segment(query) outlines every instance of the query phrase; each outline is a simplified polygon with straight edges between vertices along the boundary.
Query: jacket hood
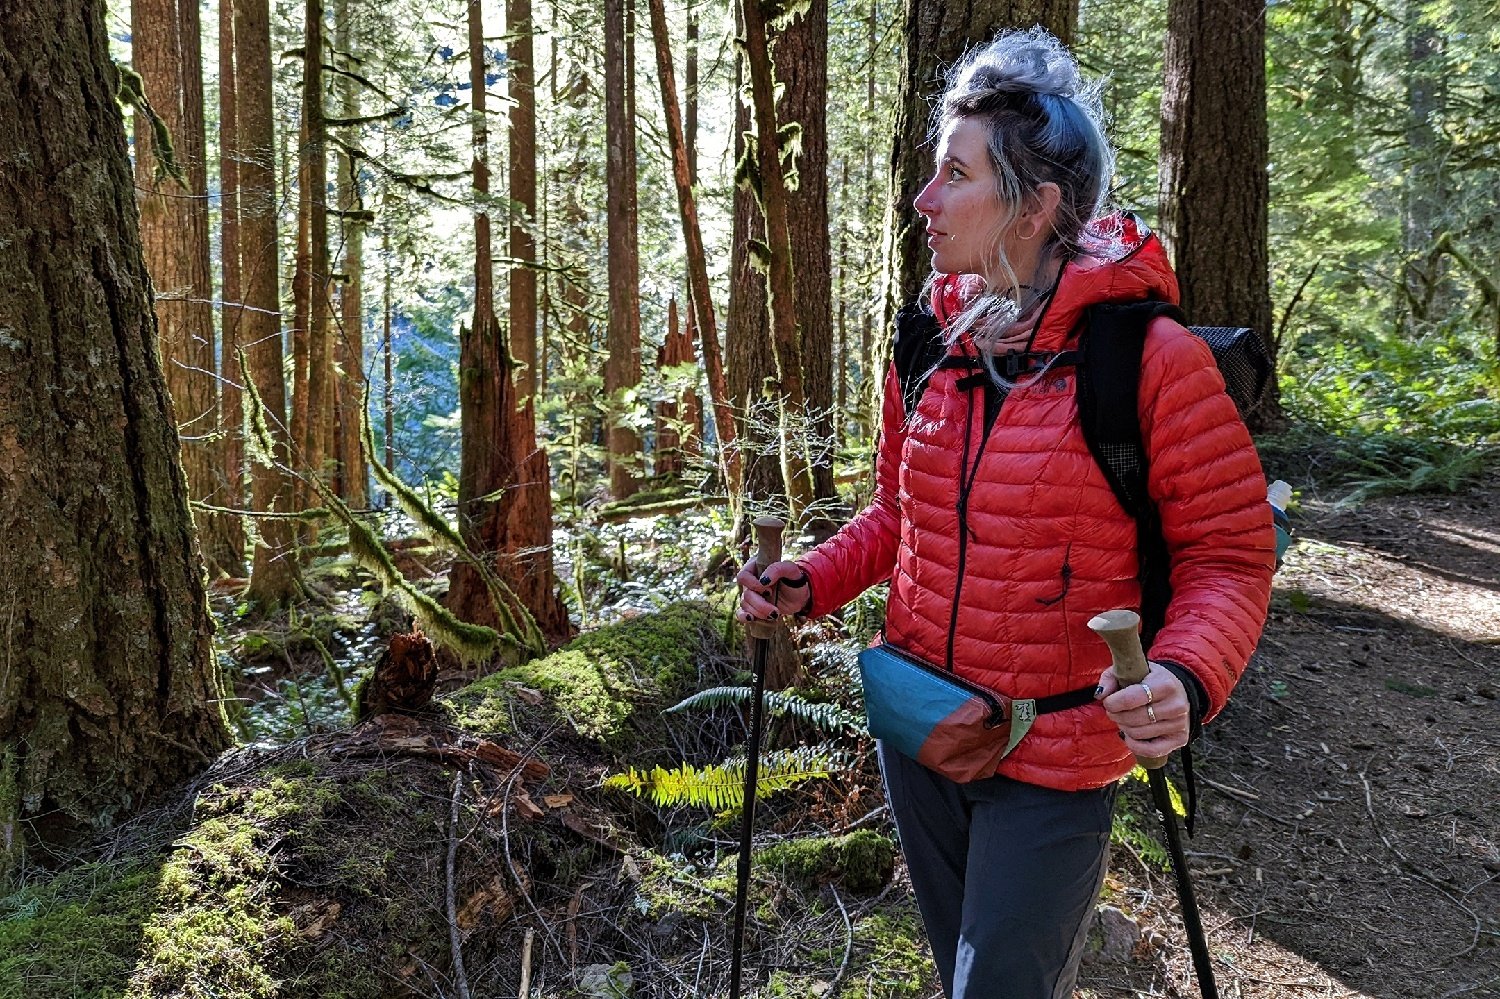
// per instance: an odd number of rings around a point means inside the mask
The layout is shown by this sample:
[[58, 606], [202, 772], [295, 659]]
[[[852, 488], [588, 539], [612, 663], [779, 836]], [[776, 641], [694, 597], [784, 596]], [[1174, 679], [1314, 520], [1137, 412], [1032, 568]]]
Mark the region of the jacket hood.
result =
[[[1102, 303], [1125, 303], [1152, 299], [1178, 304], [1179, 286], [1160, 240], [1138, 215], [1122, 211], [1090, 222], [1083, 236], [1083, 251], [1068, 261], [1060, 274], [1058, 286], [1035, 323], [1030, 351], [1048, 353], [1063, 350], [1087, 307]], [[983, 280], [975, 275], [940, 275], [933, 281], [931, 303], [933, 313], [944, 326], [963, 309], [964, 305], [983, 290]]]

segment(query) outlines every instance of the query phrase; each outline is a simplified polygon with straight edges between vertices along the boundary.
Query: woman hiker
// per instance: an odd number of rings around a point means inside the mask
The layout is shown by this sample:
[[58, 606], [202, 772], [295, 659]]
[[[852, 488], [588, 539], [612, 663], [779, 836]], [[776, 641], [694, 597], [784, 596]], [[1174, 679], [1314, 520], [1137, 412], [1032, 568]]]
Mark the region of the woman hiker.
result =
[[1122, 689], [1110, 671], [1110, 651], [1086, 626], [1099, 611], [1140, 606], [1135, 520], [1122, 509], [1079, 430], [1073, 368], [1054, 361], [1075, 342], [1083, 310], [1092, 303], [1179, 299], [1164, 248], [1139, 219], [1126, 214], [1100, 216], [1113, 168], [1096, 89], [1082, 85], [1075, 60], [1054, 37], [1036, 29], [1000, 35], [956, 66], [936, 112], [935, 172], [914, 203], [926, 220], [933, 271], [921, 305], [940, 325], [950, 362], [936, 365], [910, 413], [894, 365], [886, 379], [873, 502], [833, 537], [799, 559], [739, 573], [741, 621], [827, 614], [878, 582], [890, 582], [883, 640], [905, 653], [1014, 699], [1073, 694], [1071, 708], [1042, 713], [991, 774], [960, 784], [880, 743], [879, 756], [889, 801], [942, 984], [949, 999], [1041, 999], [1070, 996], [1095, 899], [1104, 876], [1116, 788], [1138, 757], [1166, 757], [1223, 708], [1259, 637], [1267, 609], [1274, 561], [1272, 523], [1258, 457], [1206, 345], [1166, 317], [1149, 324], [1139, 378], [1139, 413], [1154, 500], [1170, 558], [1171, 597], [1144, 683]]

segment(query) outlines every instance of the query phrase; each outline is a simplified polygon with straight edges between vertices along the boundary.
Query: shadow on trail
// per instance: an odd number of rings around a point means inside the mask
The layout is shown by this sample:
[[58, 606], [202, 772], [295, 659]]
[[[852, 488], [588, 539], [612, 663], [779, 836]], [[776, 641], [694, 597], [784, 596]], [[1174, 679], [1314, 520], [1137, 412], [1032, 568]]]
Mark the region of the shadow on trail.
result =
[[1354, 604], [1316, 597], [1304, 611], [1292, 612], [1279, 599], [1256, 657], [1225, 713], [1210, 726], [1197, 754], [1202, 806], [1198, 836], [1188, 844], [1216, 952], [1267, 938], [1365, 994], [1380, 999], [1436, 999], [1500, 995], [1500, 700], [1500, 647], [1455, 638]]

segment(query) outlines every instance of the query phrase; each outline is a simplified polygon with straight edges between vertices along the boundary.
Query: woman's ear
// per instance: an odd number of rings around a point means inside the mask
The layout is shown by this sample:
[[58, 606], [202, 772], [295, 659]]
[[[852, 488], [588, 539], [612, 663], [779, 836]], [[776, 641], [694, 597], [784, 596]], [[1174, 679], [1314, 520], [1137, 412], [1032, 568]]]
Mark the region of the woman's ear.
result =
[[1057, 184], [1050, 182], [1043, 182], [1029, 198], [1018, 222], [1018, 233], [1025, 239], [1033, 239], [1039, 232], [1052, 231], [1061, 196], [1060, 189]]

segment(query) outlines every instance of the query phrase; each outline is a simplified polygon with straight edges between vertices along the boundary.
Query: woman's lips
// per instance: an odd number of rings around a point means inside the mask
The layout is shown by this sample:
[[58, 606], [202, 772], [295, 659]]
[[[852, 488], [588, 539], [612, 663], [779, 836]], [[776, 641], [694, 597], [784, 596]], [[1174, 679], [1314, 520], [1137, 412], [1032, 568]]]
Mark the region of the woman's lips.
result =
[[938, 231], [928, 230], [927, 244], [931, 247], [936, 247], [946, 234]]

